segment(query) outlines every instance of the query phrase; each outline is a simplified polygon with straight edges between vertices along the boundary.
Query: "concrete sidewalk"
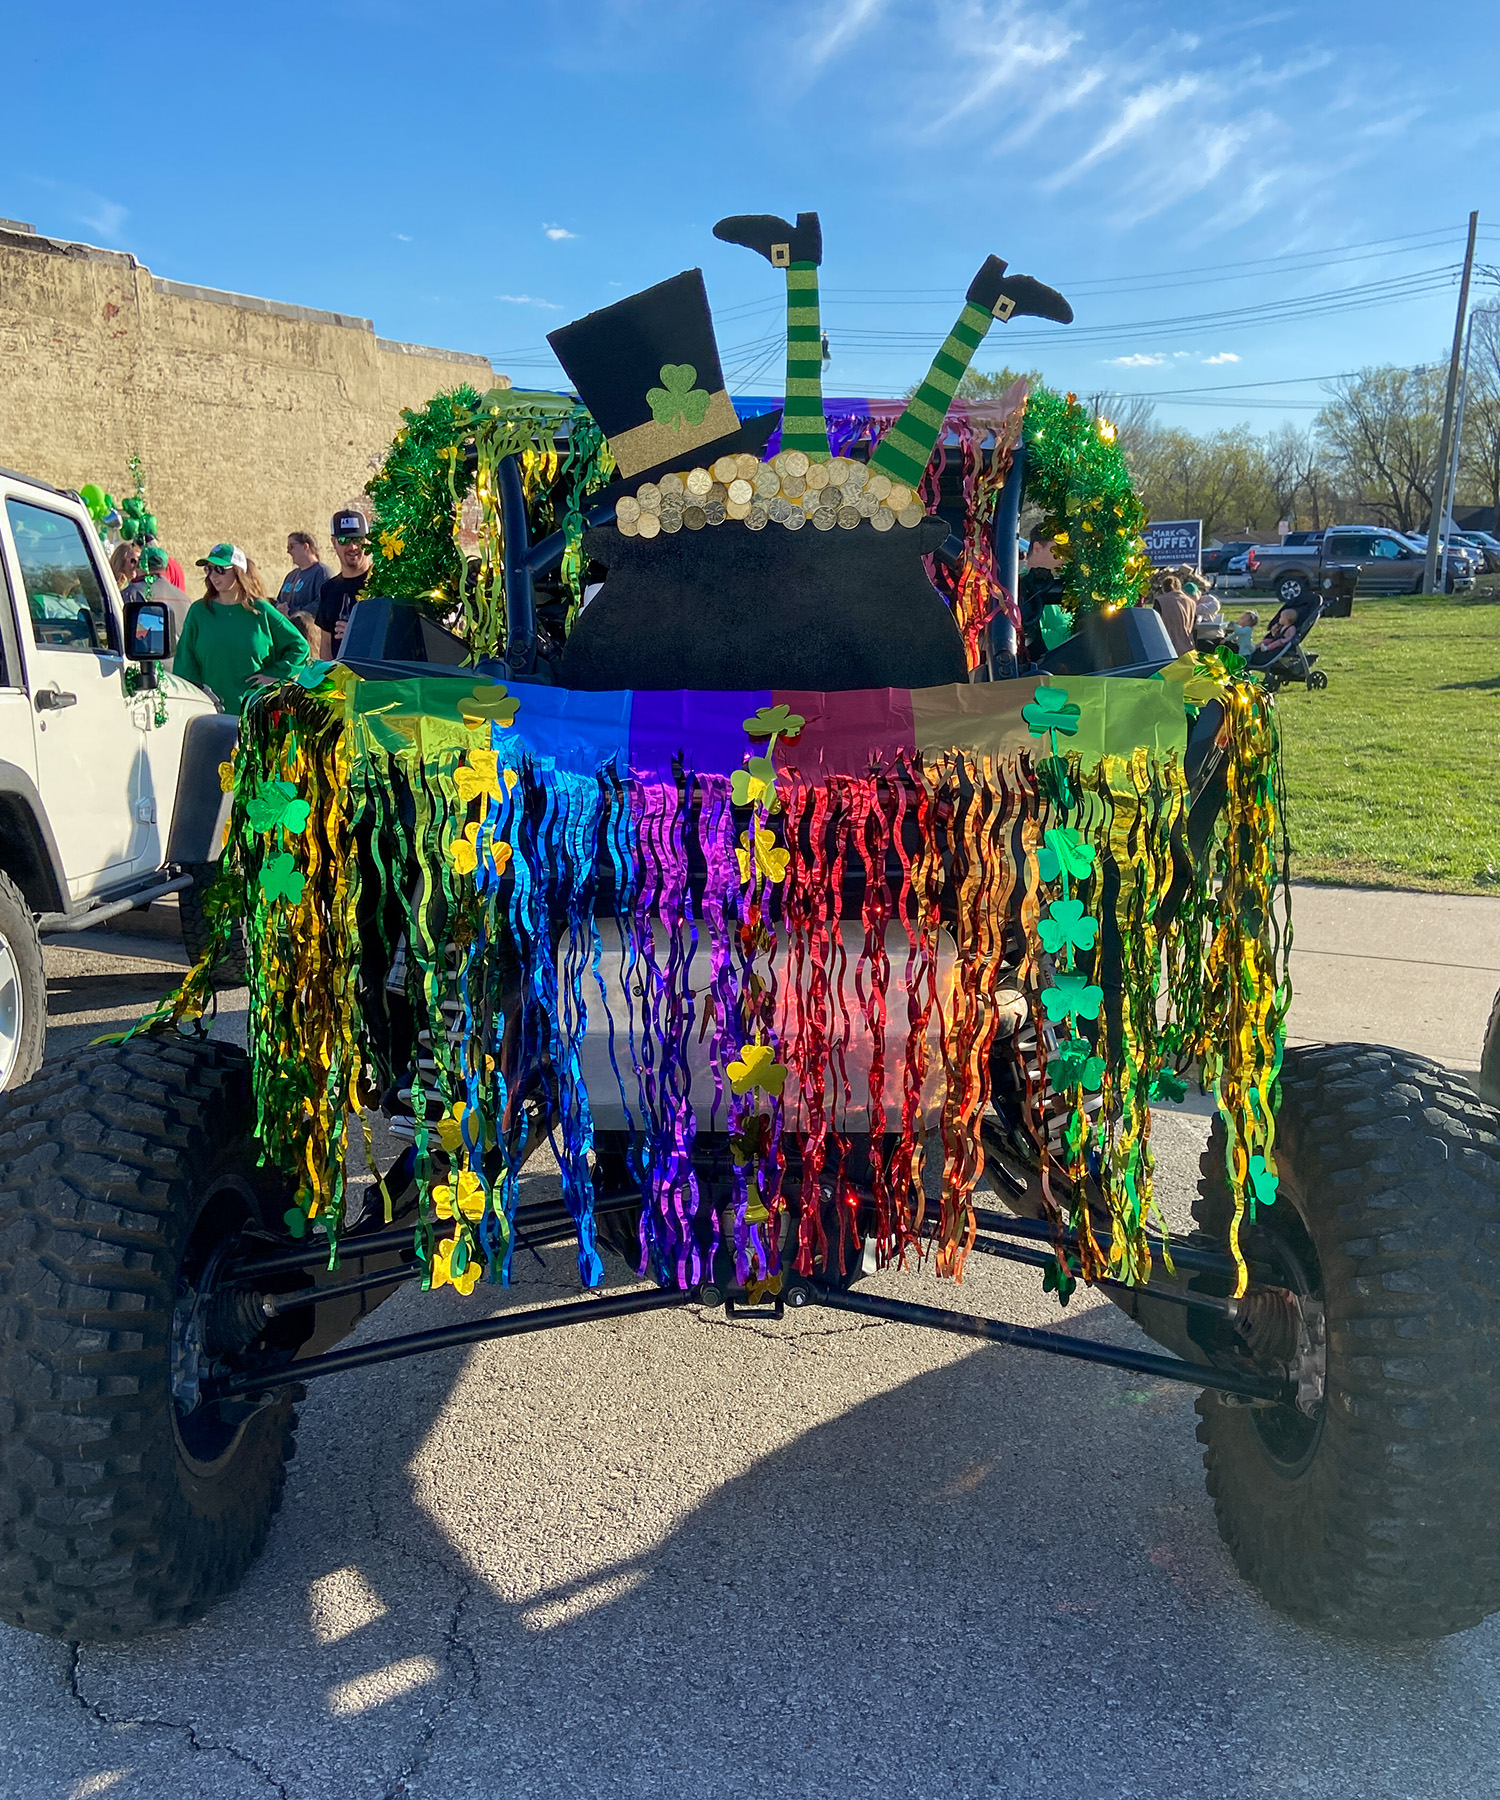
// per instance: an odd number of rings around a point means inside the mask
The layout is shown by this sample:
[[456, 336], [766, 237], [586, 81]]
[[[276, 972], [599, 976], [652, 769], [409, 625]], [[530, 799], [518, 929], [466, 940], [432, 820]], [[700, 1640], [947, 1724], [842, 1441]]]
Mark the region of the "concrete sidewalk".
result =
[[1368, 1041], [1410, 1049], [1468, 1074], [1477, 1071], [1485, 1026], [1500, 980], [1500, 899], [1296, 885], [1292, 894], [1293, 951], [1292, 958], [1293, 1003], [1289, 1023], [1289, 1041]]

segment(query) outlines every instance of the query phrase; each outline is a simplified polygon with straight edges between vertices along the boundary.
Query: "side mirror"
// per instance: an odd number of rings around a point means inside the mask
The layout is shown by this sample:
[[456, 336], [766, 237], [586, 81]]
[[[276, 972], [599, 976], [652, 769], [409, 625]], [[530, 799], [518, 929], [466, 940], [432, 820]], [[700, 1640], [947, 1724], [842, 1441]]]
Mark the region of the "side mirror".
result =
[[126, 603], [126, 655], [131, 660], [143, 663], [154, 663], [168, 660], [173, 654], [175, 639], [175, 622], [170, 606], [164, 601], [141, 600]]

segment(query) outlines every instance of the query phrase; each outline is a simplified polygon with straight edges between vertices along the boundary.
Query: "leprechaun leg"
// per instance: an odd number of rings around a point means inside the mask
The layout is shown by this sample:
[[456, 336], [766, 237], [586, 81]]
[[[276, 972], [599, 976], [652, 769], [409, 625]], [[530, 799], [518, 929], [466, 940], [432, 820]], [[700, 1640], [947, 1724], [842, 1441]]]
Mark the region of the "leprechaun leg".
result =
[[812, 460], [828, 460], [831, 454], [823, 409], [821, 329], [817, 272], [822, 256], [821, 226], [816, 213], [801, 213], [795, 225], [775, 215], [737, 215], [718, 221], [713, 230], [719, 239], [753, 249], [787, 274], [787, 374], [782, 436], [783, 449], [800, 449]]
[[817, 264], [797, 261], [787, 268], [787, 357], [781, 448], [802, 450], [812, 461], [829, 460], [831, 455], [823, 406], [821, 332]]
[[886, 433], [870, 460], [870, 467], [914, 489], [919, 485], [944, 424], [957, 387], [987, 333], [998, 305], [1005, 306], [999, 295], [1006, 263], [991, 255], [971, 283], [962, 312], [932, 362], [928, 374], [893, 427]]

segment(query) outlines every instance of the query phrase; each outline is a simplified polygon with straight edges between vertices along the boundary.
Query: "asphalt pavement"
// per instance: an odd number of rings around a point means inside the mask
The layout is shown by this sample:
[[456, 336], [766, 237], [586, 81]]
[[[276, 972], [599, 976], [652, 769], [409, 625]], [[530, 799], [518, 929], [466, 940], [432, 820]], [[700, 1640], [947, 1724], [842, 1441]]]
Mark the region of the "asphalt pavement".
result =
[[[363, 1370], [312, 1384], [284, 1505], [265, 1554], [239, 1592], [193, 1628], [127, 1648], [82, 1650], [0, 1628], [0, 1794], [11, 1800], [281, 1795], [288, 1800], [490, 1800], [490, 1796], [1035, 1795], [1051, 1800], [1317, 1796], [1321, 1800], [1493, 1800], [1500, 1791], [1500, 1619], [1430, 1647], [1396, 1652], [1348, 1643], [1286, 1623], [1243, 1586], [1218, 1538], [1198, 1463], [1191, 1389], [816, 1311], [776, 1326], [687, 1309]], [[1395, 1042], [1471, 1070], [1500, 970], [1500, 901], [1298, 889], [1293, 1036]], [[134, 1015], [182, 965], [168, 939], [112, 934], [48, 947], [53, 1006], [49, 1056]], [[372, 1337], [574, 1292], [571, 1258], [561, 1250], [521, 1257], [509, 1296], [399, 1293], [362, 1331]], [[1208, 1123], [1202, 1101], [1155, 1120], [1159, 1190], [1174, 1221], [1185, 1220]], [[1055, 1325], [1056, 1310], [1025, 1271], [972, 1264], [961, 1291], [965, 1309]], [[1128, 1341], [1132, 1331], [1109, 1305], [1083, 1295], [1069, 1309], [1069, 1329]], [[929, 1275], [877, 1277], [874, 1288], [949, 1304], [954, 1294]], [[227, 993], [216, 1031], [243, 1032], [243, 994]]]

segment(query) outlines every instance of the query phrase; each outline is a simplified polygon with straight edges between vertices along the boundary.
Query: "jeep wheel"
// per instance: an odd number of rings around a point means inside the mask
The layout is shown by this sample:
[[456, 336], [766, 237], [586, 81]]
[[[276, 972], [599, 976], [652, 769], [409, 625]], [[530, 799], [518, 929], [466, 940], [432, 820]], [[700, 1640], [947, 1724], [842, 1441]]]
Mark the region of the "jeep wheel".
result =
[[0, 1090], [14, 1089], [29, 1081], [42, 1060], [46, 1026], [46, 982], [40, 941], [34, 917], [15, 883], [0, 872]]
[[1304, 602], [1310, 591], [1310, 586], [1306, 577], [1299, 573], [1291, 573], [1282, 576], [1277, 582], [1276, 587], [1277, 598], [1281, 606], [1299, 606]]
[[[1492, 1518], [1500, 1455], [1500, 1114], [1482, 1104], [1463, 1081], [1425, 1058], [1390, 1049], [1344, 1044], [1289, 1050], [1285, 1058], [1276, 1150], [1280, 1195], [1245, 1234], [1247, 1255], [1285, 1284], [1322, 1302], [1327, 1322], [1323, 1401], [1262, 1408], [1200, 1396], [1198, 1433], [1220, 1530], [1240, 1571], [1273, 1606], [1299, 1619], [1362, 1637], [1395, 1641], [1435, 1638], [1474, 1625], [1500, 1606], [1500, 1549]], [[1230, 1211], [1222, 1124], [1216, 1123], [1203, 1162], [1196, 1220], [1218, 1236], [1227, 1232]]]
[[[179, 909], [183, 942], [190, 962], [196, 964], [208, 948], [211, 934], [204, 904], [205, 894], [217, 876], [220, 863], [189, 864], [184, 871], [193, 877], [192, 886], [179, 894]], [[215, 975], [218, 986], [242, 985], [246, 977], [246, 957], [243, 922], [236, 920], [232, 925], [228, 947], [216, 967]]]
[[1476, 1084], [1481, 1095], [1492, 1107], [1500, 1108], [1500, 992], [1496, 993], [1482, 1047], [1480, 1069]]
[[244, 1052], [225, 1044], [147, 1038], [119, 1047], [90, 1048], [48, 1066], [26, 1089], [0, 1102], [0, 1618], [16, 1626], [76, 1641], [119, 1641], [192, 1619], [237, 1585], [265, 1543], [293, 1450], [294, 1402], [288, 1389], [262, 1407], [191, 1405], [207, 1329], [195, 1298], [206, 1268], [234, 1242], [244, 1224], [286, 1204], [256, 1165], [249, 1080]]

